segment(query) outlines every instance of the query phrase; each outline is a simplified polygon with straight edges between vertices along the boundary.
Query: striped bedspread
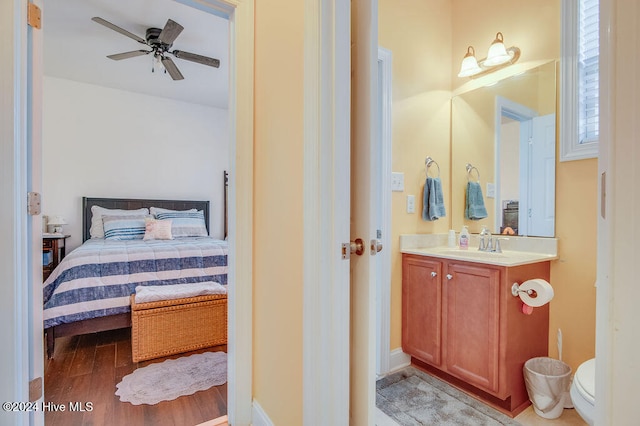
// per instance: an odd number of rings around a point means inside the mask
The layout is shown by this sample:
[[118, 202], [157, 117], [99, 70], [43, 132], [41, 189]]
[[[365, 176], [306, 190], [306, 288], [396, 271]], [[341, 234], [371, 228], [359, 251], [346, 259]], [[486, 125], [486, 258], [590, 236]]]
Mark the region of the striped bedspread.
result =
[[227, 285], [227, 242], [207, 237], [193, 237], [170, 240], [138, 240], [118, 241], [98, 239], [89, 240], [66, 256], [45, 282], [43, 290], [44, 312], [44, 328], [86, 319], [123, 313], [130, 311], [130, 296], [138, 285], [165, 285], [211, 281]]

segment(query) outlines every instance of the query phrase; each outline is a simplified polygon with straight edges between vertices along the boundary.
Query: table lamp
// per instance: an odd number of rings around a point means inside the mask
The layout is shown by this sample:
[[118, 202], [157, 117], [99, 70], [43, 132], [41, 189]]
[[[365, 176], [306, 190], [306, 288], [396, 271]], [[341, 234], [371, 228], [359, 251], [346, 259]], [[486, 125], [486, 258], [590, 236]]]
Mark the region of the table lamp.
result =
[[66, 225], [67, 223], [62, 216], [56, 215], [54, 215], [49, 217], [49, 219], [47, 223], [51, 232], [58, 234], [61, 234], [63, 230], [63, 225]]

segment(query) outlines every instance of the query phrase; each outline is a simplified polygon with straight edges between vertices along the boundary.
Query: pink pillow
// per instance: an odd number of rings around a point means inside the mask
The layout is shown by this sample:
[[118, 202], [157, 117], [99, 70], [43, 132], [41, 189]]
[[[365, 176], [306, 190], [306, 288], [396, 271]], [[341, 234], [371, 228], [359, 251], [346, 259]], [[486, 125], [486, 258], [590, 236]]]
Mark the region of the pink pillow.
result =
[[145, 234], [142, 240], [167, 240], [174, 239], [171, 232], [172, 220], [170, 219], [165, 219], [161, 220], [149, 218], [145, 218]]

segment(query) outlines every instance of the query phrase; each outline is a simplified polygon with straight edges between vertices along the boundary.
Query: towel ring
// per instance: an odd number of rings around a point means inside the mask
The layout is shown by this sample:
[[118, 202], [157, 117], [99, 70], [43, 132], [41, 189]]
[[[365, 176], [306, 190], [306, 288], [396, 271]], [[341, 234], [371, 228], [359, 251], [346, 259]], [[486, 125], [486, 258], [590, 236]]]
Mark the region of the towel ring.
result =
[[437, 168], [438, 174], [437, 176], [439, 179], [440, 175], [440, 169], [438, 163], [429, 156], [425, 158], [426, 173], [428, 177], [428, 171], [431, 166], [431, 165], [435, 164]]
[[476, 178], [476, 182], [480, 183], [480, 175], [479, 171], [476, 167], [469, 163], [467, 163], [466, 166], [467, 176], [467, 180], [470, 181], [472, 174], [473, 171], [475, 170], [477, 176]]

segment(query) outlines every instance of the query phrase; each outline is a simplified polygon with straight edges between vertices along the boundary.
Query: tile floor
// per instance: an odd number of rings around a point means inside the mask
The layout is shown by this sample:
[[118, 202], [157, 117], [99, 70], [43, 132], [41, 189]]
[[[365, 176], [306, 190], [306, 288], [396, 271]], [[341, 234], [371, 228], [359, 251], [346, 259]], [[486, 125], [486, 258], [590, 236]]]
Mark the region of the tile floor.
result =
[[[559, 418], [552, 420], [545, 419], [539, 416], [533, 411], [533, 407], [530, 406], [515, 418], [515, 420], [525, 426], [587, 426], [587, 424], [585, 423], [574, 409], [565, 409], [563, 413]], [[396, 422], [380, 410], [376, 408], [376, 413], [375, 422], [376, 426], [399, 426]]]

